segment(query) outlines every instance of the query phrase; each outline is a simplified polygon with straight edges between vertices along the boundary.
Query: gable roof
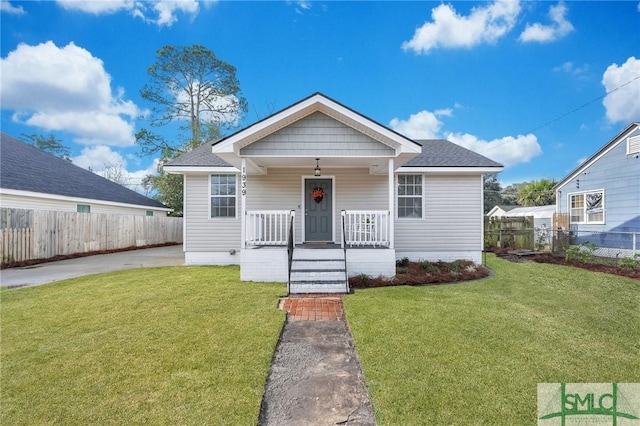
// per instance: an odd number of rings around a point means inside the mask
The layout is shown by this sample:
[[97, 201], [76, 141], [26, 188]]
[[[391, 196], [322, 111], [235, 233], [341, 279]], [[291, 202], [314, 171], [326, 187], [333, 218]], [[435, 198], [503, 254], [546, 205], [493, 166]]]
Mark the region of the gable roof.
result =
[[[318, 92], [213, 144], [212, 152], [227, 162], [240, 168], [240, 149], [260, 140], [273, 133], [316, 112], [319, 112], [393, 149], [395, 157], [404, 162], [420, 153], [420, 146], [409, 138], [382, 125], [369, 118]], [[255, 167], [251, 161], [247, 161], [247, 168]]]
[[218, 141], [207, 143], [165, 164], [167, 172], [204, 172], [213, 167], [232, 167], [239, 168], [237, 153], [244, 147], [265, 137], [315, 112], [320, 112], [370, 136], [401, 152], [395, 165], [410, 168], [427, 168], [431, 170], [438, 168], [450, 170], [454, 168], [486, 172], [498, 172], [502, 170], [502, 165], [470, 150], [445, 140], [413, 140], [370, 119], [318, 92], [243, 129]]
[[170, 210], [167, 206], [163, 204], [73, 164], [68, 161], [43, 151], [4, 133], [0, 133], [0, 188], [14, 190], [96, 200]]
[[554, 186], [554, 190], [558, 190], [577, 175], [583, 172], [601, 157], [620, 143], [624, 141], [626, 137], [637, 130], [640, 130], [640, 122], [633, 122], [623, 130], [594, 154], [568, 174]]

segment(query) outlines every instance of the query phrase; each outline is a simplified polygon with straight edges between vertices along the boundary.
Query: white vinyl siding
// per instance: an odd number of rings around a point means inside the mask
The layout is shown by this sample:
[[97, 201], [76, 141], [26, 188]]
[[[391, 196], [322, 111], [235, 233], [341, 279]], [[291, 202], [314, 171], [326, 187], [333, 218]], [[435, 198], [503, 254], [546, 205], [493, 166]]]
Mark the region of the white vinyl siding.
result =
[[184, 250], [191, 252], [226, 252], [240, 249], [241, 222], [239, 216], [235, 219], [225, 218], [210, 218], [210, 175], [202, 175], [186, 175], [185, 180], [184, 195], [185, 209], [188, 213], [185, 217], [185, 243]]
[[442, 252], [444, 257], [445, 252], [477, 251], [482, 249], [482, 226], [483, 216], [482, 207], [481, 176], [448, 176], [424, 175], [424, 220], [409, 221], [400, 219], [395, 220], [395, 246], [397, 251], [428, 252]]
[[605, 219], [604, 190], [596, 190], [587, 192], [568, 194], [570, 210], [570, 223], [575, 224], [601, 224], [605, 223]]

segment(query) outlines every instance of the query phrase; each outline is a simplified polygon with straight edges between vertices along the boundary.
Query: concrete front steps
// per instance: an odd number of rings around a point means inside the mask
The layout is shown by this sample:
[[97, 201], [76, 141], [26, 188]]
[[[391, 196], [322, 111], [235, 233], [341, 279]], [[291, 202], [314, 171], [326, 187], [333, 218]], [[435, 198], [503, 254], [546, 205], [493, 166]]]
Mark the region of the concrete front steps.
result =
[[296, 248], [293, 255], [289, 290], [291, 294], [318, 293], [348, 293], [348, 285], [345, 274], [345, 264], [344, 251], [341, 249], [318, 249]]

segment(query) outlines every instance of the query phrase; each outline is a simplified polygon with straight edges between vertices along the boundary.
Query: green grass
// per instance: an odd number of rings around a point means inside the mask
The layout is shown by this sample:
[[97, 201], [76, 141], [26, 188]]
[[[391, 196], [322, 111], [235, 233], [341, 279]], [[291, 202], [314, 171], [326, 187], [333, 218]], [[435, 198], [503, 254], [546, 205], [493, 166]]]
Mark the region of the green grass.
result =
[[354, 336], [379, 425], [434, 424], [535, 424], [537, 413], [537, 384], [567, 382], [640, 382], [640, 281], [560, 266], [530, 263], [515, 264], [490, 256], [488, 262], [497, 275], [491, 278], [473, 282], [431, 287], [396, 287], [362, 290], [344, 299], [348, 320]]
[[277, 308], [278, 296], [287, 292], [283, 284], [240, 283], [238, 267], [172, 267], [168, 268], [139, 269], [90, 276], [27, 289], [1, 291], [1, 395], [0, 424], [222, 424], [247, 425], [256, 423], [269, 366], [285, 317]]

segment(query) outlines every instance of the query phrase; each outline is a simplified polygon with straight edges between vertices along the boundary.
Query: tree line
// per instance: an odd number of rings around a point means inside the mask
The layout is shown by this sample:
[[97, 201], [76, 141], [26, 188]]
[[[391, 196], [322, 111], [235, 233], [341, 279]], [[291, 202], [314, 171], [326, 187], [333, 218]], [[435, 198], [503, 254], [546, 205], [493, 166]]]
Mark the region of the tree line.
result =
[[554, 179], [542, 179], [529, 182], [515, 183], [502, 188], [496, 174], [489, 174], [484, 176], [484, 213], [489, 212], [495, 205], [518, 206], [536, 206], [551, 205], [555, 204], [555, 192], [554, 188], [557, 183]]

